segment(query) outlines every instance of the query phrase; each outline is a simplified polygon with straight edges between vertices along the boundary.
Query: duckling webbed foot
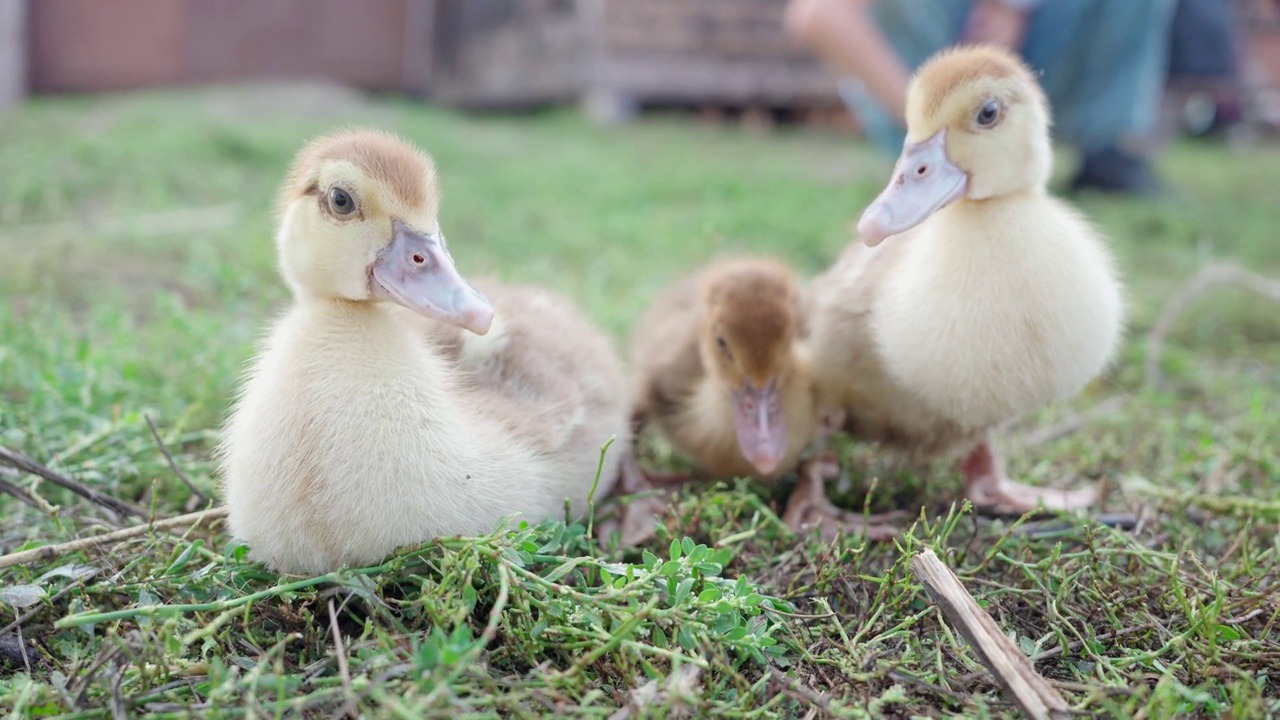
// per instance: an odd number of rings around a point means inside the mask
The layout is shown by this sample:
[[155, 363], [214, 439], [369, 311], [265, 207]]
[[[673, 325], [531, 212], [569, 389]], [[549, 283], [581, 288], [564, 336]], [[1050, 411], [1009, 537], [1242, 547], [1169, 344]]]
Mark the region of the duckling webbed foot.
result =
[[629, 453], [621, 462], [619, 481], [612, 496], [639, 495], [617, 506], [614, 517], [604, 521], [596, 526], [597, 539], [602, 548], [608, 548], [608, 544], [614, 534], [618, 534], [618, 546], [623, 548], [634, 547], [656, 536], [657, 517], [668, 505], [672, 488], [690, 479], [687, 475], [675, 474], [655, 474], [651, 476], [641, 468], [633, 453]]
[[1097, 504], [1101, 497], [1101, 487], [1094, 486], [1073, 490], [1064, 490], [1028, 486], [1012, 480], [1005, 475], [1001, 462], [989, 439], [985, 440], [963, 460], [961, 468], [966, 482], [966, 497], [977, 507], [994, 514], [1020, 515], [1042, 509], [1062, 511], [1084, 508]]
[[826, 492], [825, 483], [839, 474], [839, 464], [833, 456], [824, 454], [807, 461], [799, 468], [797, 485], [788, 500], [782, 520], [796, 533], [805, 533], [814, 527], [820, 527], [824, 538], [830, 540], [841, 530], [864, 535], [876, 542], [892, 539], [900, 531], [893, 523], [907, 514], [899, 511], [869, 516], [840, 509], [831, 502]]

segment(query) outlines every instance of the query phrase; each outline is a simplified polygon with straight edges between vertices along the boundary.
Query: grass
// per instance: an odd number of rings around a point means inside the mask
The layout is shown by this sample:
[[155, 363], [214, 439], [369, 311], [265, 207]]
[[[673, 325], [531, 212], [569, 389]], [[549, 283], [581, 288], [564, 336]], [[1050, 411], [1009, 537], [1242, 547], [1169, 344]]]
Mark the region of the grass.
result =
[[[843, 442], [845, 505], [920, 509], [919, 520], [896, 545], [796, 537], [776, 517], [786, 490], [738, 482], [688, 489], [673, 502], [657, 541], [632, 553], [595, 550], [582, 522], [549, 522], [508, 534], [433, 542], [370, 567], [313, 578], [279, 578], [244, 560], [244, 550], [215, 529], [163, 534], [0, 572], [0, 703], [15, 717], [327, 716], [342, 710], [387, 717], [612, 717], [631, 701], [630, 717], [996, 716], [1013, 709], [906, 568], [912, 552], [932, 546], [1076, 709], [1103, 717], [1255, 717], [1280, 713], [1280, 448], [1280, 310], [1239, 291], [1219, 288], [1198, 299], [1177, 323], [1162, 363], [1169, 387], [1154, 390], [1142, 379], [1143, 335], [1174, 288], [1209, 258], [1234, 259], [1260, 272], [1280, 276], [1274, 187], [1280, 148], [1182, 144], [1163, 156], [1161, 170], [1178, 195], [1161, 202], [1087, 198], [1081, 204], [1113, 238], [1131, 289], [1131, 336], [1118, 366], [1075, 401], [1018, 422], [1002, 441], [1017, 476], [1046, 485], [1107, 477], [1116, 488], [1109, 505], [1142, 516], [1130, 533], [1071, 519], [1055, 532], [1021, 533], [1019, 521], [986, 519], [950, 502], [961, 487], [952, 467], [925, 474], [894, 468], [869, 448]], [[474, 119], [395, 101], [367, 101], [327, 91], [275, 88], [40, 100], [0, 120], [0, 441], [105, 492], [167, 514], [196, 509], [200, 499], [171, 472], [145, 424], [149, 416], [197, 489], [214, 493], [210, 449], [238, 376], [262, 327], [288, 297], [272, 266], [270, 203], [286, 162], [305, 139], [334, 125], [361, 122], [398, 130], [433, 151], [445, 180], [443, 222], [461, 271], [541, 283], [571, 295], [620, 342], [655, 290], [718, 252], [757, 251], [782, 255], [805, 274], [820, 271], [849, 239], [848, 225], [883, 184], [890, 161], [845, 138], [788, 130], [762, 136], [657, 117], [625, 128], [597, 128], [562, 112], [519, 119]], [[50, 504], [41, 511], [0, 495], [0, 548], [7, 552], [67, 540], [102, 522], [91, 506], [45, 482], [3, 473]], [[1115, 396], [1126, 403], [1071, 434], [1030, 446], [1025, 438]], [[660, 466], [677, 462], [659, 443], [647, 442], [646, 457]]]

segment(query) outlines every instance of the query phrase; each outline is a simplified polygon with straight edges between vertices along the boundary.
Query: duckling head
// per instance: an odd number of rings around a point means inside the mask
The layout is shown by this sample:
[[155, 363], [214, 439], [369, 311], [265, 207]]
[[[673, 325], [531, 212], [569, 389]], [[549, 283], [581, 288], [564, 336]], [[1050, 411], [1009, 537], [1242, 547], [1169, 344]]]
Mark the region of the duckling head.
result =
[[1053, 167], [1049, 130], [1052, 121], [1048, 102], [1030, 69], [1014, 54], [991, 46], [968, 46], [941, 51], [920, 67], [909, 85], [906, 106], [907, 135], [889, 185], [864, 212], [857, 227], [866, 245], [874, 246], [887, 237], [911, 229], [942, 208], [957, 201], [978, 201], [1028, 190], [1043, 191]]
[[355, 130], [324, 136], [313, 141], [298, 154], [280, 197], [280, 221], [276, 239], [279, 263], [283, 276], [297, 295], [355, 302], [394, 302], [430, 318], [451, 323], [482, 335], [488, 331], [494, 314], [493, 306], [457, 272], [438, 221], [440, 197], [436, 171], [429, 157], [395, 136], [375, 131]]
[[766, 475], [776, 469], [787, 449], [787, 434], [781, 390], [794, 368], [792, 345], [798, 323], [795, 287], [789, 274], [771, 264], [744, 263], [735, 267], [728, 267], [707, 286], [700, 349], [704, 365], [711, 376], [721, 382], [730, 394], [738, 443], [743, 456]]

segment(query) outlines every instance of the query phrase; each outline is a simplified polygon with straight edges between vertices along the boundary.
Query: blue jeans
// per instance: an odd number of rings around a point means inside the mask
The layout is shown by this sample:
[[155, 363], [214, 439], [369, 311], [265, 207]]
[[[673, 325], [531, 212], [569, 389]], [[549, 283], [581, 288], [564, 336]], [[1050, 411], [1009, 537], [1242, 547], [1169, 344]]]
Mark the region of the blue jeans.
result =
[[[1021, 54], [1031, 67], [1042, 72], [1040, 80], [1053, 108], [1055, 139], [1088, 152], [1146, 136], [1154, 126], [1166, 77], [1170, 31], [1177, 0], [1045, 0], [1031, 14]], [[915, 68], [939, 50], [958, 42], [974, 0], [880, 0], [870, 12], [894, 50], [909, 68]], [[841, 83], [840, 95], [858, 117], [871, 141], [895, 155], [900, 151], [906, 132], [854, 78]]]

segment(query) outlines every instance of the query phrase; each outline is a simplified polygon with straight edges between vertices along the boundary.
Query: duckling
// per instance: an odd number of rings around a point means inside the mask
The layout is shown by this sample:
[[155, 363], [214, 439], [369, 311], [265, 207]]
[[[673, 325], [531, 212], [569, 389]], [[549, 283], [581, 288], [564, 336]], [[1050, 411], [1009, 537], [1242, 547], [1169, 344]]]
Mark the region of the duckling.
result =
[[[815, 406], [801, 314], [799, 284], [790, 269], [775, 260], [750, 257], [721, 260], [678, 282], [657, 297], [636, 328], [633, 339], [632, 370], [636, 377], [635, 431], [649, 423], [681, 453], [696, 463], [698, 474], [718, 478], [752, 476], [771, 482], [799, 467], [804, 450], [825, 440]], [[798, 487], [788, 502], [785, 519], [796, 531], [840, 514], [826, 500], [824, 481], [831, 472], [830, 463], [816, 458], [800, 467]], [[662, 485], [689, 478], [661, 478]], [[643, 521], [633, 526], [642, 533], [646, 526]], [[633, 505], [639, 512], [651, 509]]]
[[1076, 210], [1046, 191], [1051, 172], [1050, 107], [1033, 74], [1019, 58], [995, 47], [971, 46], [942, 51], [919, 68], [908, 89], [906, 143], [887, 187], [864, 211], [857, 225], [863, 244], [853, 243], [829, 270], [813, 280], [810, 312], [815, 374], [822, 404], [847, 410], [846, 430], [904, 452], [916, 459], [957, 456], [973, 504], [1005, 512], [1086, 507], [1100, 499], [1097, 486], [1065, 491], [1027, 486], [1008, 479], [992, 441], [992, 431], [1005, 421], [1075, 395], [1112, 363], [1122, 336], [1125, 311], [1121, 283], [1105, 238]]
[[[629, 444], [629, 421], [622, 364], [609, 339], [563, 298], [545, 290], [487, 282], [483, 294], [459, 274], [439, 222], [439, 181], [431, 158], [395, 136], [365, 129], [322, 136], [298, 153], [281, 193], [276, 241], [280, 271], [293, 293], [293, 304], [273, 326], [229, 415], [218, 456], [231, 533], [250, 546], [250, 557], [284, 573], [325, 573], [341, 566], [377, 563], [395, 549], [441, 536], [491, 532], [509, 514], [533, 522], [564, 513], [566, 498], [575, 514], [584, 511], [596, 477], [601, 447], [611, 435]], [[603, 499], [616, 481], [621, 453], [607, 453], [595, 492]]]

